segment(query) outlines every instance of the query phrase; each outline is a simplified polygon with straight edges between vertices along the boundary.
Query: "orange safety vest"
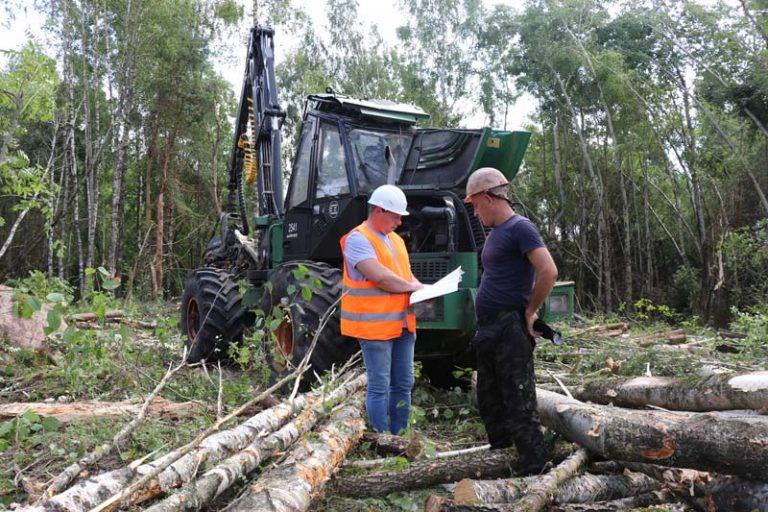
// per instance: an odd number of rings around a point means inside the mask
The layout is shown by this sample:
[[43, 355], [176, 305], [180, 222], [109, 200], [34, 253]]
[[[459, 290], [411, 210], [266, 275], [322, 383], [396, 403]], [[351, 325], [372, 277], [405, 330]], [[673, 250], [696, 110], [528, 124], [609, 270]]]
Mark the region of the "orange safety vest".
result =
[[[413, 308], [409, 306], [410, 293], [392, 293], [378, 288], [374, 282], [352, 280], [349, 275], [346, 261], [344, 257], [343, 276], [343, 294], [341, 302], [341, 333], [347, 336], [369, 340], [387, 340], [399, 337], [405, 325], [409, 332], [415, 332], [416, 322]], [[378, 262], [406, 281], [410, 281], [412, 277], [407, 250], [401, 237], [393, 232], [387, 235], [393, 249], [389, 249], [386, 244], [363, 223], [349, 232], [341, 238], [341, 248], [343, 254], [347, 237], [356, 230], [365, 236], [371, 243], [375, 251]]]

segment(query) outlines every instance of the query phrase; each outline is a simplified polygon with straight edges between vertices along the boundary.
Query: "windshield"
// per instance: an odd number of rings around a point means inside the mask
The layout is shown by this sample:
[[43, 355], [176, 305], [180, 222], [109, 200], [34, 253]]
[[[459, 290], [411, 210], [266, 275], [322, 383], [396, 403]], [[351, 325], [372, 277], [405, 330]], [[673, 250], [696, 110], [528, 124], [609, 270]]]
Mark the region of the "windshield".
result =
[[388, 144], [395, 159], [396, 165], [396, 179], [400, 175], [411, 143], [412, 133], [408, 132], [397, 132], [375, 131], [368, 129], [350, 128], [348, 137], [353, 157], [353, 162], [359, 185], [359, 191], [363, 193], [372, 191], [379, 186], [386, 183], [387, 177], [387, 165], [385, 157], [385, 148]]

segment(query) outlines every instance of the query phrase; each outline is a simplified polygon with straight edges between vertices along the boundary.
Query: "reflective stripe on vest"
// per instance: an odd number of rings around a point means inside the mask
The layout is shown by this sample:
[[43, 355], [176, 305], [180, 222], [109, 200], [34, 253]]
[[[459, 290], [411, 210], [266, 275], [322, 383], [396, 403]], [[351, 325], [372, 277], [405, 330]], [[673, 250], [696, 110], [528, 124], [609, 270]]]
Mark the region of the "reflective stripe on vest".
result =
[[[344, 260], [343, 291], [341, 306], [341, 333], [347, 336], [371, 340], [386, 340], [399, 337], [403, 328], [415, 333], [415, 317], [409, 303], [410, 293], [391, 293], [377, 287], [375, 283], [368, 281], [355, 281], [350, 278], [345, 258]], [[410, 281], [412, 277], [407, 251], [403, 241], [395, 232], [387, 235], [392, 249], [363, 223], [349, 232], [359, 231], [371, 243], [381, 264], [406, 281]], [[340, 241], [343, 254], [348, 233]]]

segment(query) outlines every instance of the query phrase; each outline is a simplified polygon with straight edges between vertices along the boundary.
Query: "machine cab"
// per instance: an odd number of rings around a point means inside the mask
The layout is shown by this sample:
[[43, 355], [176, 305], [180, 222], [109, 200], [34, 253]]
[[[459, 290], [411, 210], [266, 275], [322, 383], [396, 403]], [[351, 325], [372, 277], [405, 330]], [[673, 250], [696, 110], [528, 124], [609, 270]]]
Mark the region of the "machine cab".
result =
[[[417, 120], [428, 117], [421, 109], [391, 102], [359, 100], [334, 94], [311, 95], [308, 100], [311, 106], [304, 118], [285, 202], [284, 235], [283, 251], [286, 259], [312, 259], [339, 265], [341, 258], [339, 240], [344, 234], [364, 220], [367, 214], [367, 197], [377, 187], [400, 175], [415, 133], [414, 126]], [[385, 155], [388, 147], [391, 154], [391, 166], [387, 161]]]

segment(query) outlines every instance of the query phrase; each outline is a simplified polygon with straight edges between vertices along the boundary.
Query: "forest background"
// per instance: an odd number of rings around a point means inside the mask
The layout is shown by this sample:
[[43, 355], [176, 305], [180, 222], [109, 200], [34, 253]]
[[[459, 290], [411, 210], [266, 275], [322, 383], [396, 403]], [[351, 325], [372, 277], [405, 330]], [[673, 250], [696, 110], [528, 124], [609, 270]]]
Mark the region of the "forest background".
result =
[[[329, 1], [326, 23], [319, 24], [290, 0], [260, 2], [259, 18], [275, 25], [277, 46], [285, 33], [300, 41], [277, 67], [279, 93], [286, 106], [284, 170], [288, 172], [306, 94], [327, 88], [355, 96], [389, 99], [418, 105], [432, 116], [425, 126], [459, 126], [481, 111], [496, 129], [514, 126], [511, 108], [523, 92], [539, 103], [526, 128], [533, 132], [523, 169], [513, 183], [514, 201], [540, 228], [558, 264], [561, 278], [575, 280], [579, 308], [591, 312], [697, 316], [703, 322], [723, 326], [736, 311], [768, 312], [768, 0], [741, 0], [724, 3], [681, 1], [528, 0], [516, 8], [473, 0], [397, 0], [403, 19], [393, 43], [360, 21], [360, 9], [372, 9], [371, 2]], [[46, 48], [30, 34], [25, 46], [5, 53], [0, 70], [0, 280], [60, 278], [79, 296], [88, 292], [97, 266], [121, 281], [120, 292], [131, 297], [169, 298], [179, 294], [187, 272], [201, 264], [201, 255], [216, 226], [226, 182], [236, 93], [212, 65], [217, 39], [236, 36], [252, 23], [252, 13], [234, 0], [52, 0], [34, 5], [45, 17]], [[5, 5], [7, 16], [21, 15], [25, 1]]]

